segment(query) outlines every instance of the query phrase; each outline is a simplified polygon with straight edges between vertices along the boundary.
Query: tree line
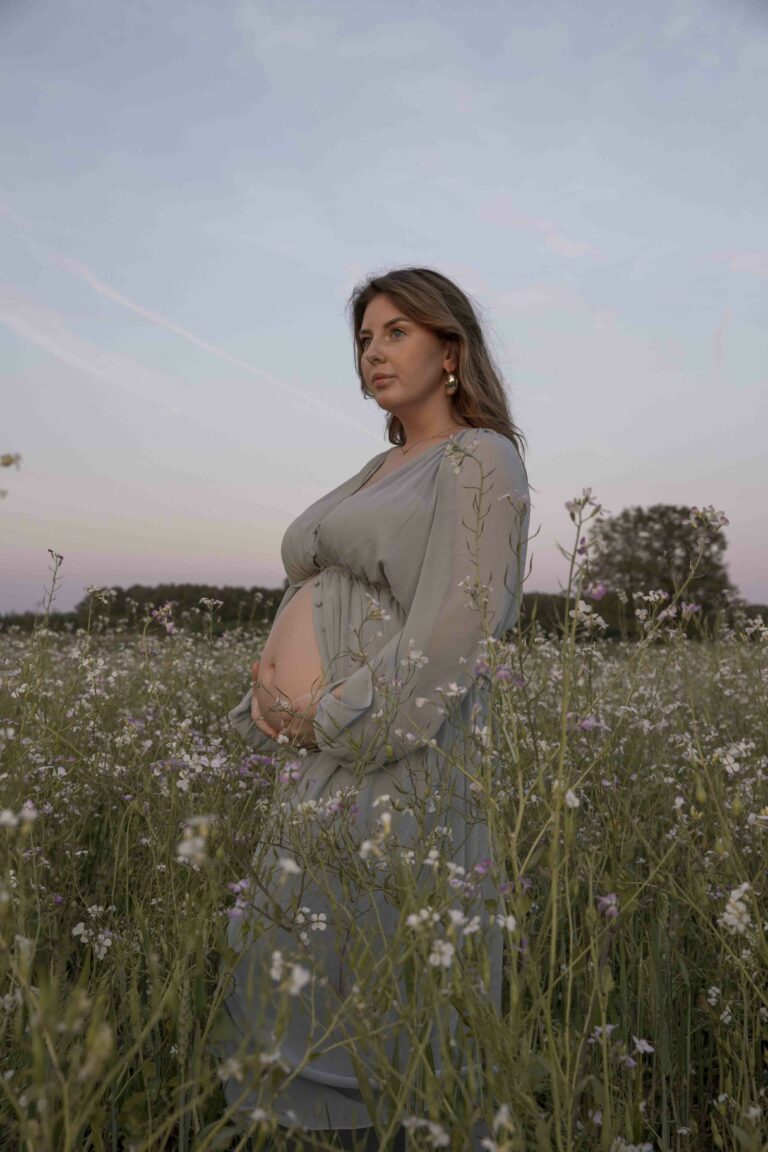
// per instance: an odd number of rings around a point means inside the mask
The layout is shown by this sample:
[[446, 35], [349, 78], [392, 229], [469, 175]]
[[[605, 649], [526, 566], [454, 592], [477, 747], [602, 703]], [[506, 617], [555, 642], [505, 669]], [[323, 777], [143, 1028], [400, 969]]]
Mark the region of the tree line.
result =
[[[646, 596], [652, 592], [655, 604], [671, 603], [679, 589], [683, 589], [676, 612], [690, 635], [711, 635], [714, 629], [732, 627], [741, 619], [757, 617], [768, 623], [768, 605], [747, 603], [729, 579], [724, 560], [727, 543], [722, 526], [728, 520], [712, 510], [659, 504], [651, 508], [631, 507], [618, 515], [595, 520], [578, 543], [577, 556], [583, 567], [581, 598], [588, 612], [604, 622], [591, 633], [607, 639], [634, 638], [643, 634], [643, 612], [648, 612]], [[287, 578], [279, 588], [170, 583], [89, 589], [72, 612], [50, 612], [47, 627], [59, 631], [123, 629], [134, 630], [161, 625], [167, 633], [179, 629], [217, 634], [237, 628], [262, 631], [269, 627], [288, 586]], [[524, 630], [533, 619], [548, 635], [560, 632], [575, 604], [573, 586], [570, 599], [563, 593], [523, 592], [520, 623]], [[0, 615], [0, 627], [33, 630], [41, 614], [26, 612]]]

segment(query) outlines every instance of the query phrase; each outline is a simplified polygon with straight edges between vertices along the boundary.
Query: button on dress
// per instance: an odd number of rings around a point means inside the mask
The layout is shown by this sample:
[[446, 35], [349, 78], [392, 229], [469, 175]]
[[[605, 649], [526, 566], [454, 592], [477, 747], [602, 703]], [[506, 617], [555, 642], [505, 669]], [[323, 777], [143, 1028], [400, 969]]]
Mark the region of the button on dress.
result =
[[[487, 633], [498, 641], [516, 624], [521, 604], [530, 511], [528, 479], [522, 460], [512, 440], [490, 429], [464, 428], [363, 488], [389, 455], [384, 451], [296, 518], [284, 534], [281, 551], [289, 583], [275, 619], [307, 580], [313, 582], [313, 620], [327, 684], [314, 718], [317, 747], [300, 759], [300, 778], [280, 794], [280, 804], [327, 806], [339, 792], [354, 789], [355, 827], [365, 839], [381, 813], [381, 797], [448, 796], [451, 802], [433, 804], [435, 821], [446, 827], [450, 859], [468, 875], [490, 856], [488, 825], [468, 815], [478, 804], [469, 782], [488, 706], [488, 686], [475, 669], [483, 657], [483, 614]], [[253, 897], [254, 931], [233, 918], [228, 940], [240, 957], [214, 1036], [222, 1060], [247, 1052], [279, 1060], [289, 1079], [268, 1103], [282, 1124], [298, 1123], [307, 1129], [362, 1128], [373, 1123], [355, 1069], [366, 1068], [364, 1027], [349, 1008], [355, 990], [344, 963], [343, 942], [333, 926], [333, 907], [309, 878], [277, 871], [273, 896], [286, 909], [296, 893], [315, 918], [325, 913], [328, 929], [307, 934], [306, 917], [294, 926], [259, 913], [270, 906], [264, 893]], [[278, 1021], [278, 996], [264, 994], [275, 953], [294, 954], [302, 930], [308, 943], [307, 971], [313, 971], [312, 985], [294, 996]], [[285, 750], [252, 722], [250, 689], [228, 718], [254, 751], [285, 758]], [[355, 922], [385, 937], [397, 927], [398, 911], [388, 900], [361, 899]], [[264, 1089], [232, 1074], [224, 1083], [227, 1101], [246, 1112], [264, 1104]], [[490, 933], [489, 1000], [500, 1009], [502, 936]], [[406, 803], [392, 825], [402, 844], [421, 837]], [[375, 1069], [371, 1068], [366, 1098], [376, 1091]], [[393, 1037], [401, 1057], [407, 1054], [407, 1041]], [[445, 751], [467, 770], [448, 766]], [[336, 885], [340, 900], [349, 899], [349, 890]], [[345, 1021], [339, 1029], [328, 1026], [336, 1016]], [[340, 700], [331, 690], [343, 684]]]

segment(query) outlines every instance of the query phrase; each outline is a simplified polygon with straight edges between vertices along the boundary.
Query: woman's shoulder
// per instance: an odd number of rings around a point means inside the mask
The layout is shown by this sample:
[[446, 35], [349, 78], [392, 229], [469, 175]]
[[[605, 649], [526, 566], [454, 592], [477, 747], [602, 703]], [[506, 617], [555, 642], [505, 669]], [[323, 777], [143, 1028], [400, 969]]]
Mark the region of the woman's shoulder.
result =
[[490, 428], [467, 427], [461, 431], [461, 445], [464, 450], [471, 451], [477, 448], [484, 455], [500, 455], [501, 457], [520, 458], [520, 454], [516, 443], [508, 436]]
[[504, 443], [510, 443], [514, 448], [514, 443], [510, 437], [494, 429], [487, 427], [463, 426], [459, 434], [464, 437], [473, 436], [493, 442]]
[[473, 457], [485, 473], [498, 473], [497, 478], [517, 488], [524, 488], [528, 485], [527, 470], [517, 445], [510, 437], [490, 428], [466, 428], [457, 439], [461, 451], [455, 453], [456, 459], [452, 461], [454, 473], [461, 470], [461, 461], [467, 454]]

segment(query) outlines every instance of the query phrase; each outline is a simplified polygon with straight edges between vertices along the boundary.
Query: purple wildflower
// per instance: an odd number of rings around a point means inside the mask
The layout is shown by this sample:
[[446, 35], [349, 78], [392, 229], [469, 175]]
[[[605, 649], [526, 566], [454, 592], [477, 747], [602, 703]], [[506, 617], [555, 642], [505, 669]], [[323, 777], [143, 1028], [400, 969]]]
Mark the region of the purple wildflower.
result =
[[616, 893], [609, 893], [597, 899], [598, 910], [608, 919], [613, 919], [619, 916], [618, 899]]
[[279, 774], [278, 778], [280, 782], [285, 784], [298, 782], [301, 778], [303, 773], [303, 767], [300, 761], [294, 760], [286, 763], [283, 769]]

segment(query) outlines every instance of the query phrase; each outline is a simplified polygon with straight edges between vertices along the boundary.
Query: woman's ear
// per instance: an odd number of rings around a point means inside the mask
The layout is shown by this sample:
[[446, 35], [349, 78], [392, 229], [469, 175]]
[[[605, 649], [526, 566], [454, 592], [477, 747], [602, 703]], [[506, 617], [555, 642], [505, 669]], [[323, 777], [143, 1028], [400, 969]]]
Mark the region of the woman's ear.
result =
[[458, 349], [455, 341], [450, 340], [445, 343], [444, 364], [445, 370], [450, 373], [455, 373], [458, 369]]

